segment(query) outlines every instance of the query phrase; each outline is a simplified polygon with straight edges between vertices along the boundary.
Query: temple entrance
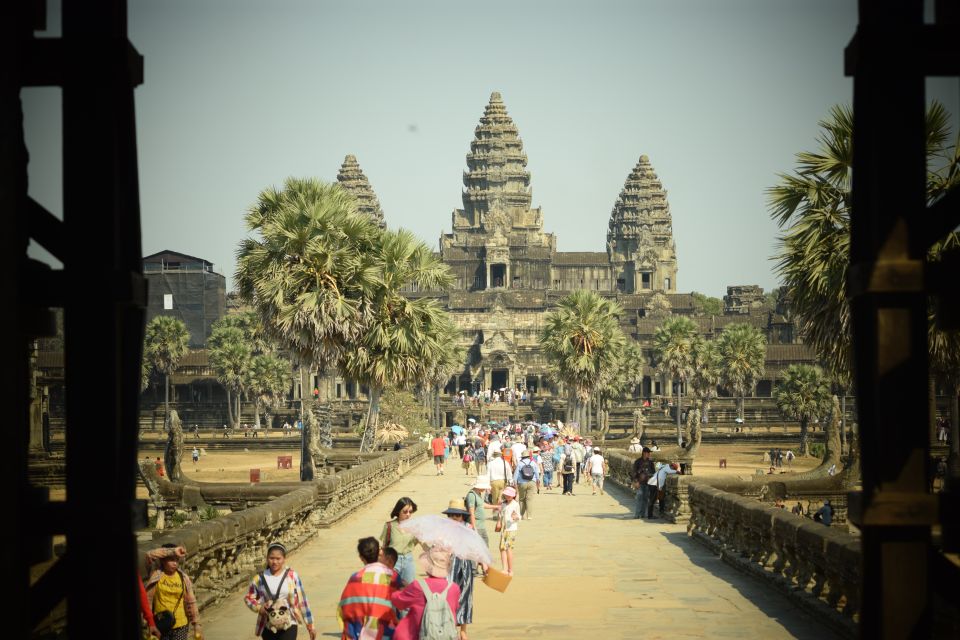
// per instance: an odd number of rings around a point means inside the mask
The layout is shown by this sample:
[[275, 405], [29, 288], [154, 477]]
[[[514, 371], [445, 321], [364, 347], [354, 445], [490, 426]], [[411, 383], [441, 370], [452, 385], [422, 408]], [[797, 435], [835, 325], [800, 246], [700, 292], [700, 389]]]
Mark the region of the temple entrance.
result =
[[491, 373], [491, 390], [498, 390], [507, 387], [508, 379], [508, 370], [504, 369], [494, 369]]
[[502, 264], [492, 264], [490, 267], [490, 271], [491, 287], [502, 287], [505, 285], [506, 269], [506, 265]]

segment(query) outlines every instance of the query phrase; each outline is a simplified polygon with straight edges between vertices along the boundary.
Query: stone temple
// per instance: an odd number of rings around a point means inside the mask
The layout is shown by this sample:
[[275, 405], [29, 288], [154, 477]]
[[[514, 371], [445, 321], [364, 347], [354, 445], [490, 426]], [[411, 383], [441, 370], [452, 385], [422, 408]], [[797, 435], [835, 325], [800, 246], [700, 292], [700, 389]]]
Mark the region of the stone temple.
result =
[[[554, 235], [543, 231], [544, 212], [532, 203], [531, 179], [521, 137], [498, 92], [493, 93], [477, 126], [466, 157], [467, 170], [463, 174], [462, 207], [452, 211], [452, 233], [441, 235], [439, 256], [454, 274], [455, 284], [448, 293], [409, 290], [406, 295], [437, 297], [458, 323], [468, 358], [461, 373], [451, 380], [446, 391], [512, 388], [523, 388], [540, 393], [557, 392], [538, 344], [545, 314], [565, 295], [576, 289], [589, 289], [614, 298], [626, 310], [621, 320], [625, 333], [641, 343], [647, 364], [638, 392], [643, 398], [670, 392], [652, 365], [652, 336], [666, 314], [692, 315], [706, 338], [712, 338], [731, 322], [748, 323], [763, 329], [768, 334], [768, 379], [761, 382], [757, 392], [768, 396], [778, 371], [795, 362], [812, 362], [812, 354], [799, 342], [787, 309], [764, 309], [759, 287], [731, 287], [733, 304], [722, 317], [697, 315], [692, 294], [678, 292], [678, 266], [667, 194], [648, 157], [642, 154], [628, 175], [610, 213], [605, 252], [558, 252]], [[353, 156], [347, 156], [337, 180], [358, 197], [362, 209], [381, 224], [383, 219], [377, 200]]]

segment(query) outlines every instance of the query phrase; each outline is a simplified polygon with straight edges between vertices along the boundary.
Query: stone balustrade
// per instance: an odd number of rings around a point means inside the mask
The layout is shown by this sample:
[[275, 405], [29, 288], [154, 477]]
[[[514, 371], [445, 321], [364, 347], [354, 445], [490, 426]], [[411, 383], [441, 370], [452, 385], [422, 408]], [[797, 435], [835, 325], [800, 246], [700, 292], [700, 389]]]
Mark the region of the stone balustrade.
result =
[[754, 498], [732, 494], [699, 482], [691, 482], [686, 487], [690, 512], [688, 533], [720, 554], [729, 562], [780, 587], [814, 614], [845, 634], [854, 635], [860, 607], [861, 557], [860, 542], [856, 537], [837, 528], [827, 527], [779, 508], [764, 505]]
[[[281, 485], [243, 486], [245, 491], [274, 491], [282, 494], [260, 505], [170, 531], [156, 532], [152, 540], [139, 543], [141, 554], [166, 543], [183, 544], [189, 552], [184, 568], [194, 579], [201, 606], [207, 606], [225, 597], [252, 576], [263, 564], [267, 543], [280, 539], [290, 551], [341, 519], [398, 480], [411, 469], [431, 457], [428, 443], [419, 443], [402, 450], [388, 453], [355, 467], [320, 479], [311, 483], [286, 483]], [[187, 504], [191, 496], [201, 500], [203, 492], [190, 485], [173, 485], [182, 487], [181, 499]], [[215, 489], [208, 485], [205, 490]]]

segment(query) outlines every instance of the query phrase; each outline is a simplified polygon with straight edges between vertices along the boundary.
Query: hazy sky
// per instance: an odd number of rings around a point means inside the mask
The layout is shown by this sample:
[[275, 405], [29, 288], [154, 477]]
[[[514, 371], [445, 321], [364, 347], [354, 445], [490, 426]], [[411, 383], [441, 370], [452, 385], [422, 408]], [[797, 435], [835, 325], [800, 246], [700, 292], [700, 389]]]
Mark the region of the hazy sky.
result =
[[[492, 91], [500, 91], [523, 139], [532, 175], [533, 205], [543, 207], [545, 229], [556, 234], [561, 251], [604, 251], [608, 218], [625, 179], [641, 154], [647, 154], [668, 192], [679, 261], [678, 288], [722, 296], [728, 284], [776, 285], [771, 262], [777, 230], [767, 214], [765, 190], [794, 165], [795, 152], [814, 149], [819, 121], [834, 103], [851, 101], [853, 81], [843, 76], [843, 49], [856, 28], [855, 0], [682, 0], [605, 2], [535, 1], [369, 1], [130, 0], [130, 40], [145, 57], [145, 82], [136, 92], [139, 161], [144, 253], [170, 249], [206, 258], [231, 280], [236, 246], [245, 233], [241, 215], [261, 190], [290, 176], [313, 176], [333, 181], [346, 153], [356, 155], [380, 200], [389, 225], [410, 228], [433, 248], [461, 200], [462, 174], [473, 131]], [[32, 196], [59, 215], [61, 210], [59, 90], [24, 90]], [[956, 82], [937, 86], [951, 107], [956, 105]], [[52, 7], [50, 36], [58, 34], [58, 15]]]

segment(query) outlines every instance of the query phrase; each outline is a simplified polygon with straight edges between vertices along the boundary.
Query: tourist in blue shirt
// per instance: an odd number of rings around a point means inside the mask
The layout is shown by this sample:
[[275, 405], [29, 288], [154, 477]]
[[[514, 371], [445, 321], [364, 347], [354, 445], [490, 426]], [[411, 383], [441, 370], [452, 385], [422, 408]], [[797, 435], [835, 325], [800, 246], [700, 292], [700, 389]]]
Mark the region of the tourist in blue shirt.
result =
[[539, 493], [540, 483], [540, 476], [539, 465], [535, 463], [529, 450], [524, 450], [521, 455], [521, 459], [513, 475], [513, 481], [518, 490], [518, 500], [522, 517], [527, 520], [531, 519], [531, 506], [533, 493]]

